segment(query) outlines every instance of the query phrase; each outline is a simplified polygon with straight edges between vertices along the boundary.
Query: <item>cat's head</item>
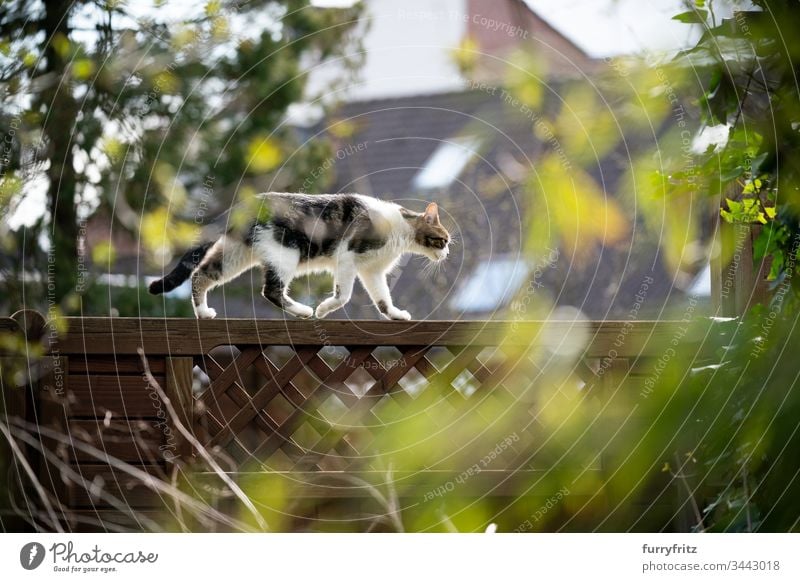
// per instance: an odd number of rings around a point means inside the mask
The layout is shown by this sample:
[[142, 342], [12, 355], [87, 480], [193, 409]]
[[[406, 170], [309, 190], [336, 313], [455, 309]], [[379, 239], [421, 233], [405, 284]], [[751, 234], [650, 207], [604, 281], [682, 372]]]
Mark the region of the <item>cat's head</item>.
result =
[[439, 218], [438, 207], [436, 203], [430, 203], [423, 214], [416, 214], [411, 218], [410, 222], [414, 230], [413, 251], [423, 255], [434, 261], [441, 261], [448, 257], [449, 252], [450, 236], [448, 232], [442, 225]]

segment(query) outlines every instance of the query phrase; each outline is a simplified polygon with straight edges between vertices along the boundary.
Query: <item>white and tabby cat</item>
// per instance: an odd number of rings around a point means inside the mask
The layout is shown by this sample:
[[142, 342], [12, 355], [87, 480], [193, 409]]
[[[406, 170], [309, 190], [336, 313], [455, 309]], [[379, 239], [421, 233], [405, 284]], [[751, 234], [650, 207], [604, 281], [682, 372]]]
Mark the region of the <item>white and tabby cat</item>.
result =
[[[433, 261], [442, 261], [448, 256], [450, 235], [440, 222], [436, 203], [429, 204], [423, 213], [412, 212], [396, 204], [357, 194], [329, 194], [311, 195], [284, 193], [269, 193], [261, 196], [269, 218], [255, 222], [243, 233], [229, 232], [213, 242], [208, 242], [188, 251], [169, 274], [149, 286], [150, 293], [158, 294], [170, 291], [191, 277], [194, 310], [197, 318], [214, 318], [217, 312], [207, 305], [207, 292], [258, 265], [264, 269], [263, 297], [291, 314], [305, 319], [314, 315], [321, 318], [344, 306], [351, 299], [355, 278], [359, 278], [381, 315], [388, 319], [409, 320], [411, 315], [393, 304], [386, 276], [405, 252], [422, 255]], [[334, 294], [320, 303], [315, 310], [288, 297], [289, 285], [296, 276], [313, 272], [330, 272], [334, 279]]]

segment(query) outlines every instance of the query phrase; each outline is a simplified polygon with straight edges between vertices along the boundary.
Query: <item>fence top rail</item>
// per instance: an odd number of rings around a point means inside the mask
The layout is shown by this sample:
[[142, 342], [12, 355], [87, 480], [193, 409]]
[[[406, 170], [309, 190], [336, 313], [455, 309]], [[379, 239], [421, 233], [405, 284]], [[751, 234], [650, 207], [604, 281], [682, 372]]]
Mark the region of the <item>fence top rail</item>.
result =
[[27, 333], [29, 341], [51, 337], [49, 344], [51, 353], [98, 355], [135, 355], [141, 346], [148, 355], [190, 356], [203, 354], [216, 347], [225, 345], [354, 346], [490, 346], [503, 345], [524, 346], [535, 344], [557, 347], [570, 343], [583, 345], [586, 357], [605, 357], [612, 351], [619, 357], [642, 355], [659, 352], [672, 336], [675, 321], [490, 321], [473, 320], [451, 321], [434, 320], [418, 321], [336, 320], [290, 320], [230, 319], [198, 320], [185, 318], [68, 317], [59, 322], [67, 331], [52, 333], [42, 314], [26, 311], [17, 313], [11, 318], [0, 318], [0, 331], [16, 329]]

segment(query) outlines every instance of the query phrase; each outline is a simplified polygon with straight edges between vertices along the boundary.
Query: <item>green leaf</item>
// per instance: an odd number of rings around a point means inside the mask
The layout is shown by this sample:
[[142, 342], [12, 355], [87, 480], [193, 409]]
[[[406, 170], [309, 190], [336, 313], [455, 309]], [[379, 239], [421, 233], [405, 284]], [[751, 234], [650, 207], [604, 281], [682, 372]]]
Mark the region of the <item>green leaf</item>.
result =
[[75, 78], [81, 80], [87, 80], [95, 71], [95, 65], [90, 59], [78, 59], [73, 62], [72, 70]]
[[115, 247], [110, 240], [96, 242], [92, 251], [92, 260], [95, 265], [107, 267], [111, 265], [115, 261], [116, 253]]
[[729, 209], [731, 213], [736, 214], [740, 214], [743, 209], [743, 203], [727, 198], [726, 197], [726, 202]]
[[770, 219], [774, 219], [776, 215], [776, 208], [774, 207], [766, 207], [765, 210], [766, 214]]
[[205, 7], [205, 11], [207, 16], [212, 17], [218, 15], [221, 9], [221, 2], [218, 0], [213, 0], [208, 2]]
[[261, 138], [257, 137], [250, 141], [247, 148], [249, 169], [255, 173], [261, 173], [269, 171], [275, 168], [282, 161], [282, 155], [279, 145], [272, 139], [268, 137]]
[[772, 261], [770, 267], [770, 271], [768, 275], [768, 280], [772, 281], [776, 280], [781, 273], [784, 269], [785, 262], [784, 257], [784, 252], [780, 249], [774, 249], [772, 256]]
[[699, 23], [701, 24], [705, 23], [708, 15], [708, 11], [706, 10], [697, 9], [697, 10], [686, 11], [675, 16], [671, 19], [681, 22], [689, 24], [695, 23]]
[[750, 171], [755, 175], [762, 173], [761, 172], [761, 166], [766, 160], [770, 152], [765, 152], [752, 159]]
[[759, 235], [753, 242], [753, 252], [754, 260], [758, 261], [759, 260], [766, 256], [775, 245], [775, 241], [770, 229], [763, 229]]
[[720, 180], [723, 182], [727, 182], [735, 179], [743, 175], [746, 169], [742, 166], [737, 166], [724, 172], [720, 176]]

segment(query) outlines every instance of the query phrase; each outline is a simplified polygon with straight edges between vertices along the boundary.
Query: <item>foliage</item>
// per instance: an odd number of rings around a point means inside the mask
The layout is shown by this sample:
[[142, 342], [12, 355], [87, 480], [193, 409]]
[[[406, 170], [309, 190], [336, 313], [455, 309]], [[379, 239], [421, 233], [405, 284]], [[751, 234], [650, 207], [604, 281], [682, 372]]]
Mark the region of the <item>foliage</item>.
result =
[[[23, 206], [26, 224], [1, 224], [0, 240], [4, 250], [0, 267], [9, 286], [4, 302], [9, 312], [22, 306], [22, 290], [15, 285], [25, 265], [52, 265], [51, 270], [41, 268], [41, 293], [29, 278], [27, 293], [40, 308], [59, 303], [68, 311], [77, 311], [82, 262], [107, 270], [115, 259], [111, 233], [122, 230], [140, 243], [146, 263], [161, 266], [199, 236], [199, 227], [231, 207], [238, 190], [293, 189], [308, 181], [306, 174], [328, 155], [330, 147], [324, 139], [307, 142], [283, 123], [288, 106], [304, 98], [309, 69], [330, 59], [340, 59], [344, 68], [356, 62], [358, 37], [352, 34], [361, 7], [332, 10], [313, 8], [307, 0], [214, 1], [168, 10], [158, 1], [150, 7], [118, 2], [40, 0], [33, 2], [14, 0], [0, 4], [0, 89], [5, 142], [0, 181], [0, 206], [7, 217]], [[103, 230], [108, 240], [87, 257], [86, 230]], [[111, 224], [92, 218], [108, 214]]]
[[800, 169], [796, 153], [800, 144], [800, 103], [795, 82], [800, 54], [800, 43], [786, 34], [787, 23], [796, 22], [800, 16], [800, 5], [791, 0], [755, 0], [751, 3], [735, 2], [733, 16], [719, 20], [714, 15], [713, 2], [697, 2], [697, 8], [676, 18], [684, 22], [694, 22], [703, 26], [703, 32], [697, 44], [676, 56], [676, 65], [693, 68], [704, 82], [699, 100], [700, 112], [707, 128], [724, 127], [727, 134], [720, 142], [709, 145], [698, 161], [706, 192], [723, 197], [721, 216], [728, 222], [759, 223], [765, 225], [758, 243], [759, 257], [773, 257], [772, 280], [785, 275], [782, 266], [791, 249], [791, 235], [798, 231], [797, 217], [800, 213]]
[[133, 313], [138, 313], [142, 317], [194, 317], [190, 303], [183, 298], [161, 298], [150, 295], [145, 288], [112, 286], [96, 282], [88, 287], [81, 297], [81, 316], [115, 316]]
[[[560, 457], [566, 474], [591, 460], [597, 442], [602, 444], [610, 479], [601, 486], [611, 498], [623, 500], [613, 513], [596, 522], [589, 504], [567, 518], [576, 528], [652, 529], [665, 517], [651, 504], [636, 518], [630, 504], [645, 492], [679, 496], [687, 526], [697, 531], [797, 531], [797, 463], [788, 452], [797, 446], [797, 364], [788, 352], [797, 341], [794, 322], [798, 312], [796, 260], [800, 237], [800, 168], [797, 154], [800, 136], [800, 100], [796, 84], [800, 43], [789, 33], [787, 23], [800, 21], [800, 3], [788, 0], [763, 0], [752, 2], [694, 2], [674, 19], [700, 29], [698, 43], [667, 61], [651, 57], [609, 59], [610, 70], [594, 79], [594, 94], [562, 85], [563, 108], [545, 113], [534, 124], [534, 132], [562, 157], [560, 173], [551, 165], [537, 164], [528, 187], [536, 201], [530, 233], [532, 251], [558, 242], [567, 249], [625, 240], [619, 227], [607, 238], [607, 211], [590, 176], [604, 154], [620, 150], [642, 130], [653, 132], [653, 145], [645, 154], [630, 160], [627, 176], [621, 183], [648, 230], [658, 235], [663, 257], [673, 272], [694, 272], [719, 250], [710, 245], [703, 217], [709, 202], [716, 205], [723, 221], [757, 226], [754, 250], [755, 268], [766, 259], [772, 284], [770, 302], [731, 321], [694, 318], [689, 328], [676, 324], [675, 336], [681, 338], [655, 383], [656, 389], [621, 396], [600, 413], [586, 400], [555, 411], [547, 435], [570, 449], [569, 457]], [[566, 506], [553, 522], [537, 524], [533, 529], [558, 527]], [[512, 76], [522, 85], [536, 81], [517, 72]], [[722, 262], [734, 258], [732, 244], [723, 250]], [[622, 422], [634, 409], [641, 422]], [[732, 17], [717, 19], [723, 5]], [[619, 394], [634, 381], [620, 381]], [[571, 211], [559, 213], [560, 206], [572, 204]], [[549, 454], [561, 454], [557, 446]]]

